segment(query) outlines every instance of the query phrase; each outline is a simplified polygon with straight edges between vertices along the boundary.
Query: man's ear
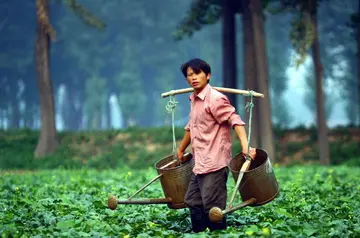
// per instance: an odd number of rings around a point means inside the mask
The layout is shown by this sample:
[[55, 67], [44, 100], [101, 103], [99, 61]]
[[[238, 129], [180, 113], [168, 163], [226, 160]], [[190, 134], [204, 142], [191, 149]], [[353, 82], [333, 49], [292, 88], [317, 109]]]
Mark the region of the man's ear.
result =
[[208, 81], [210, 78], [211, 74], [209, 72], [206, 77]]

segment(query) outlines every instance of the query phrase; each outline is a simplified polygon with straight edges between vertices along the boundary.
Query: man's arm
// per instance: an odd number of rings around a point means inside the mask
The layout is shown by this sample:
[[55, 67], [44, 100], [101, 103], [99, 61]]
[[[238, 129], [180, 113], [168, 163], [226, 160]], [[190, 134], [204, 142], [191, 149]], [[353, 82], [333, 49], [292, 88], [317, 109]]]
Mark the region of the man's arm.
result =
[[[242, 153], [246, 156], [248, 152], [248, 145], [247, 134], [244, 127], [245, 126], [235, 125], [234, 128], [235, 131], [240, 141], [240, 142], [242, 149]], [[249, 155], [251, 159], [254, 159], [256, 155], [256, 151], [255, 149], [250, 147]]]
[[182, 163], [182, 157], [186, 149], [190, 143], [191, 142], [190, 131], [191, 130], [185, 130], [184, 136], [179, 146], [177, 153], [178, 158]]
[[246, 124], [242, 120], [240, 116], [236, 113], [235, 109], [230, 103], [226, 96], [222, 95], [222, 96], [215, 98], [212, 102], [211, 108], [210, 109], [214, 117], [219, 124], [220, 124], [227, 122], [233, 129], [236, 125], [243, 126]]
[[[236, 132], [240, 141], [242, 148], [242, 153], [246, 155], [248, 152], [248, 144], [247, 135], [244, 127], [245, 123], [246, 122], [243, 122], [240, 116], [236, 113], [235, 109], [230, 103], [226, 96], [222, 96], [217, 98], [213, 101], [212, 108], [212, 113], [217, 121], [217, 122], [221, 124], [227, 121], [228, 123]], [[249, 155], [253, 160], [255, 157], [256, 150], [250, 147], [250, 151]]]

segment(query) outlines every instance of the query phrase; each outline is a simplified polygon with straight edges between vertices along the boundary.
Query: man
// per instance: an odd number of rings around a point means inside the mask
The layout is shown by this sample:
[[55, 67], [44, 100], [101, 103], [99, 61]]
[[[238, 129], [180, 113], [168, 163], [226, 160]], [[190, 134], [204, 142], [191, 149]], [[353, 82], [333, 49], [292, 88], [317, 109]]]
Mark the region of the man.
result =
[[[235, 130], [241, 144], [243, 154], [246, 155], [248, 151], [248, 144], [246, 132], [244, 128], [245, 123], [241, 119], [225, 95], [214, 89], [210, 86], [209, 82], [211, 74], [211, 68], [208, 63], [200, 59], [195, 58], [185, 63], [181, 67], [181, 71], [194, 91], [190, 96], [191, 104], [191, 108], [189, 121], [185, 127], [185, 134], [179, 146], [177, 153], [178, 158], [181, 158], [191, 141], [192, 151], [195, 162], [193, 172], [185, 198], [185, 204], [189, 207], [193, 231], [197, 233], [206, 230], [207, 226], [211, 231], [227, 228], [226, 217], [219, 223], [213, 223], [209, 220], [208, 215], [210, 209], [215, 206], [225, 210], [227, 198], [227, 189], [226, 184], [228, 176], [228, 164], [232, 158], [231, 149], [231, 127]], [[250, 158], [255, 159], [255, 149], [250, 148]]]

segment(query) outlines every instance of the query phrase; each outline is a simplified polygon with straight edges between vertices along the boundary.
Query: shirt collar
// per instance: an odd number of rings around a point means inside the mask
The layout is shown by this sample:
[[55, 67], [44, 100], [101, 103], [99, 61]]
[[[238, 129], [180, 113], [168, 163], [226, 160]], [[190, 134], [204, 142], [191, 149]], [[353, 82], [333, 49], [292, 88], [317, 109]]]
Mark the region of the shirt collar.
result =
[[192, 100], [196, 97], [201, 98], [199, 99], [204, 100], [205, 98], [208, 94], [211, 88], [210, 84], [208, 82], [207, 84], [201, 92], [197, 94], [194, 92], [190, 95], [189, 99]]

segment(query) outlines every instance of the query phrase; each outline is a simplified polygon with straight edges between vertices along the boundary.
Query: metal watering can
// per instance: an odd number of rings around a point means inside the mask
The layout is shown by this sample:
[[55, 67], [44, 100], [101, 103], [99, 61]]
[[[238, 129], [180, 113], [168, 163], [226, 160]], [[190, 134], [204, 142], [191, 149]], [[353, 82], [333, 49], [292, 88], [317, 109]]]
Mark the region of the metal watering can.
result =
[[[174, 209], [178, 209], [185, 208], [184, 199], [190, 180], [191, 174], [194, 167], [194, 162], [193, 157], [191, 153], [186, 153], [183, 157], [184, 162], [180, 164], [179, 159], [174, 159], [174, 155], [170, 155], [165, 157], [159, 161], [155, 164], [155, 168], [159, 174], [146, 184], [126, 200], [118, 200], [115, 196], [111, 195], [108, 200], [108, 207], [113, 210], [116, 209], [118, 204], [167, 204], [169, 208]], [[147, 187], [158, 179], [159, 179], [162, 187], [165, 198], [147, 198], [138, 200], [134, 200], [133, 197], [142, 191]]]
[[[250, 161], [246, 161], [240, 153], [238, 154], [230, 161], [229, 167], [236, 184], [240, 175], [242, 176], [238, 188], [243, 202], [235, 206], [232, 206], [232, 201], [234, 197], [232, 199], [225, 210], [221, 210], [220, 208], [216, 207], [211, 208], [209, 215], [209, 219], [213, 222], [218, 222], [222, 221], [224, 215], [226, 214], [247, 206], [260, 206], [269, 203], [278, 196], [280, 189], [278, 184], [268, 155], [264, 150], [256, 149], [256, 156], [254, 160]], [[233, 196], [236, 192], [237, 188], [235, 185], [235, 190]]]
[[[218, 222], [222, 221], [224, 215], [232, 212], [247, 206], [258, 206], [266, 204], [270, 202], [277, 197], [280, 191], [268, 154], [264, 150], [256, 149], [256, 158], [250, 162], [245, 160], [240, 152], [230, 162], [229, 167], [235, 182], [240, 186], [235, 186], [234, 194], [239, 191], [243, 202], [237, 205], [232, 206], [233, 197], [225, 210], [215, 207], [212, 208], [209, 213], [209, 219], [213, 222]], [[188, 186], [194, 165], [194, 160], [191, 153], [184, 154], [185, 160], [180, 166], [177, 159], [174, 159], [174, 155], [170, 155], [158, 161], [155, 165], [158, 175], [140, 189], [134, 194], [126, 200], [117, 200], [115, 196], [111, 195], [108, 200], [108, 208], [115, 210], [118, 204], [167, 204], [170, 209], [178, 209], [185, 208], [184, 199]], [[159, 178], [165, 198], [152, 198], [136, 200], [131, 199], [137, 194], [144, 190], [148, 186]], [[238, 183], [241, 175], [240, 183]]]

